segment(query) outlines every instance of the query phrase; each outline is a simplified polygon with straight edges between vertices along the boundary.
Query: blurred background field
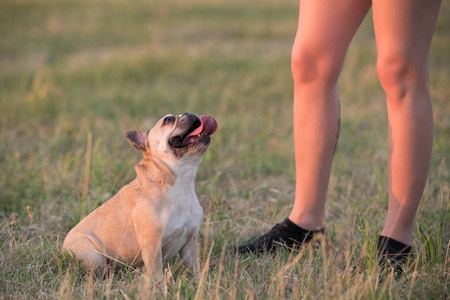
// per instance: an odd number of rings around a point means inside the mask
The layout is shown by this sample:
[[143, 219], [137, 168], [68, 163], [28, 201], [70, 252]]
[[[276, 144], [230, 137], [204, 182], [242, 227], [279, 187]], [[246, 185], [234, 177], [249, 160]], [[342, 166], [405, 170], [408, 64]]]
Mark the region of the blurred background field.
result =
[[[290, 53], [297, 25], [298, 1], [178, 0], [168, 1], [4, 0], [0, 5], [0, 298], [123, 298], [145, 296], [139, 274], [123, 272], [104, 280], [93, 280], [71, 264], [58, 253], [64, 237], [83, 215], [81, 202], [86, 200], [88, 212], [94, 209], [135, 177], [134, 166], [142, 157], [126, 141], [124, 133], [132, 129], [146, 130], [167, 113], [208, 113], [218, 121], [219, 128], [199, 170], [196, 189], [205, 214], [201, 243], [202, 255], [202, 275], [200, 279], [191, 278], [181, 268], [165, 275], [171, 292], [165, 297], [248, 298], [286, 297], [359, 298], [449, 298], [450, 267], [449, 247], [450, 231], [450, 2], [443, 1], [432, 45], [430, 61], [430, 86], [434, 107], [435, 130], [433, 155], [426, 191], [418, 214], [414, 248], [418, 253], [414, 271], [399, 281], [378, 279], [374, 267], [353, 278], [348, 273], [347, 264], [372, 253], [371, 242], [382, 226], [387, 206], [387, 118], [384, 95], [376, 74], [376, 48], [370, 12], [351, 44], [340, 80], [342, 115], [341, 135], [334, 162], [327, 203], [327, 226], [333, 250], [292, 257], [285, 253], [274, 259], [267, 257], [236, 260], [225, 248], [265, 231], [288, 216], [294, 197], [294, 159], [292, 117], [293, 86], [290, 68]], [[90, 153], [89, 180], [85, 185], [86, 153]], [[155, 287], [152, 296], [165, 296]], [[91, 152], [86, 146], [92, 135]]]

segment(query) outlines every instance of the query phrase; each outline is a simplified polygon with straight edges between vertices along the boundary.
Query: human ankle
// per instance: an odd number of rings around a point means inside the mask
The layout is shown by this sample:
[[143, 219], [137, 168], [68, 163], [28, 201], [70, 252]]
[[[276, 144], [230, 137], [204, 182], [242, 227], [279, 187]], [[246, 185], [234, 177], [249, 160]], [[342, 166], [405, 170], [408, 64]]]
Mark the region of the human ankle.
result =
[[306, 230], [314, 231], [316, 230], [320, 230], [324, 228], [324, 218], [314, 218], [308, 217], [296, 216], [295, 214], [291, 213], [288, 219], [298, 226]]
[[380, 235], [381, 236], [387, 237], [402, 243], [409, 246], [412, 244], [413, 240], [412, 233], [408, 232], [399, 232], [394, 230], [390, 230], [390, 229], [385, 227], [381, 232]]

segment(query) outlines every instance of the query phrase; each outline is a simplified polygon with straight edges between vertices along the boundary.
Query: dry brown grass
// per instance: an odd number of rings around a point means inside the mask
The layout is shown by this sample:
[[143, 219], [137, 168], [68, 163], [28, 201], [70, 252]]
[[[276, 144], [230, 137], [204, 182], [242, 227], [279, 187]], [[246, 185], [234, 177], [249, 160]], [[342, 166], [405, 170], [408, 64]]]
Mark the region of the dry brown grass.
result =
[[[342, 131], [333, 168], [327, 203], [327, 225], [331, 247], [306, 248], [299, 252], [257, 257], [235, 257], [229, 247], [263, 232], [289, 215], [294, 195], [294, 167], [292, 129], [292, 84], [290, 68], [290, 52], [297, 24], [297, 3], [290, 1], [151, 1], [19, 1], [2, 1], [0, 8], [0, 215], [0, 298], [85, 298], [270, 299], [274, 298], [377, 299], [444, 299], [449, 298], [450, 189], [449, 185], [450, 121], [449, 55], [450, 51], [449, 26], [450, 4], [443, 2], [432, 46], [430, 84], [434, 105], [435, 130], [434, 151], [426, 190], [418, 215], [414, 247], [418, 255], [410, 270], [397, 281], [391, 274], [380, 275], [374, 260], [374, 241], [383, 223], [387, 205], [387, 156], [385, 99], [375, 71], [376, 53], [370, 15], [363, 24], [351, 45], [340, 81], [342, 112]], [[219, 128], [199, 170], [196, 190], [205, 213], [200, 246], [202, 267], [198, 277], [192, 277], [174, 260], [165, 265], [164, 285], [157, 284], [129, 267], [104, 279], [87, 276], [73, 260], [59, 252], [67, 231], [81, 219], [84, 200], [87, 212], [93, 210], [134, 177], [134, 164], [141, 158], [126, 142], [124, 134], [128, 130], [149, 128], [162, 114], [186, 112], [209, 113], [217, 119]], [[351, 266], [360, 263], [367, 267], [351, 273]]]

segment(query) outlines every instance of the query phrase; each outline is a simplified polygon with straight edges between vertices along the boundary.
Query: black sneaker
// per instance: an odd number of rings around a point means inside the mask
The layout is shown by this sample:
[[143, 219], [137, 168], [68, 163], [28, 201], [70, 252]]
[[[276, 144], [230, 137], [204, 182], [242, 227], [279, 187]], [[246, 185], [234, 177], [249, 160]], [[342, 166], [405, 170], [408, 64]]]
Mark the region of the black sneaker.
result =
[[404, 269], [408, 262], [408, 260], [413, 258], [412, 250], [411, 246], [407, 246], [407, 245], [390, 238], [383, 236], [379, 236], [378, 245], [379, 265], [382, 271], [388, 271], [394, 269], [394, 272], [398, 275], [403, 274]]
[[240, 253], [250, 253], [259, 254], [265, 252], [274, 252], [278, 249], [284, 247], [290, 250], [295, 246], [299, 247], [305, 243], [309, 242], [317, 234], [324, 234], [324, 229], [312, 231], [306, 230], [300, 227], [287, 218], [281, 223], [277, 224], [267, 233], [259, 237], [248, 243], [240, 245], [234, 249]]

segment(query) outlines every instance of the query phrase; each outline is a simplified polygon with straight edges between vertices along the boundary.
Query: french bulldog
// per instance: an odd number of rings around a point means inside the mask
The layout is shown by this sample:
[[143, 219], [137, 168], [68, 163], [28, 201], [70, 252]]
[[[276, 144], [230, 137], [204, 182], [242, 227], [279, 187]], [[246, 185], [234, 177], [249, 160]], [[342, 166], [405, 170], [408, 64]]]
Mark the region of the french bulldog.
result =
[[167, 115], [158, 121], [155, 126], [146, 132], [136, 131], [127, 131], [126, 136], [131, 145], [143, 152], [143, 160], [135, 166], [137, 178], [119, 190], [117, 194], [88, 215], [69, 232], [63, 243], [63, 250], [75, 256], [87, 270], [105, 270], [112, 265], [117, 266], [118, 262], [137, 267], [144, 265], [147, 271], [151, 273], [162, 272], [163, 260], [171, 258], [179, 253], [184, 264], [195, 273], [199, 271], [198, 248], [198, 235], [203, 216], [203, 211], [195, 192], [195, 177], [203, 155], [210, 145], [212, 134], [217, 130], [217, 122], [211, 117], [207, 115], [198, 116], [194, 114], [185, 113], [181, 115]]

